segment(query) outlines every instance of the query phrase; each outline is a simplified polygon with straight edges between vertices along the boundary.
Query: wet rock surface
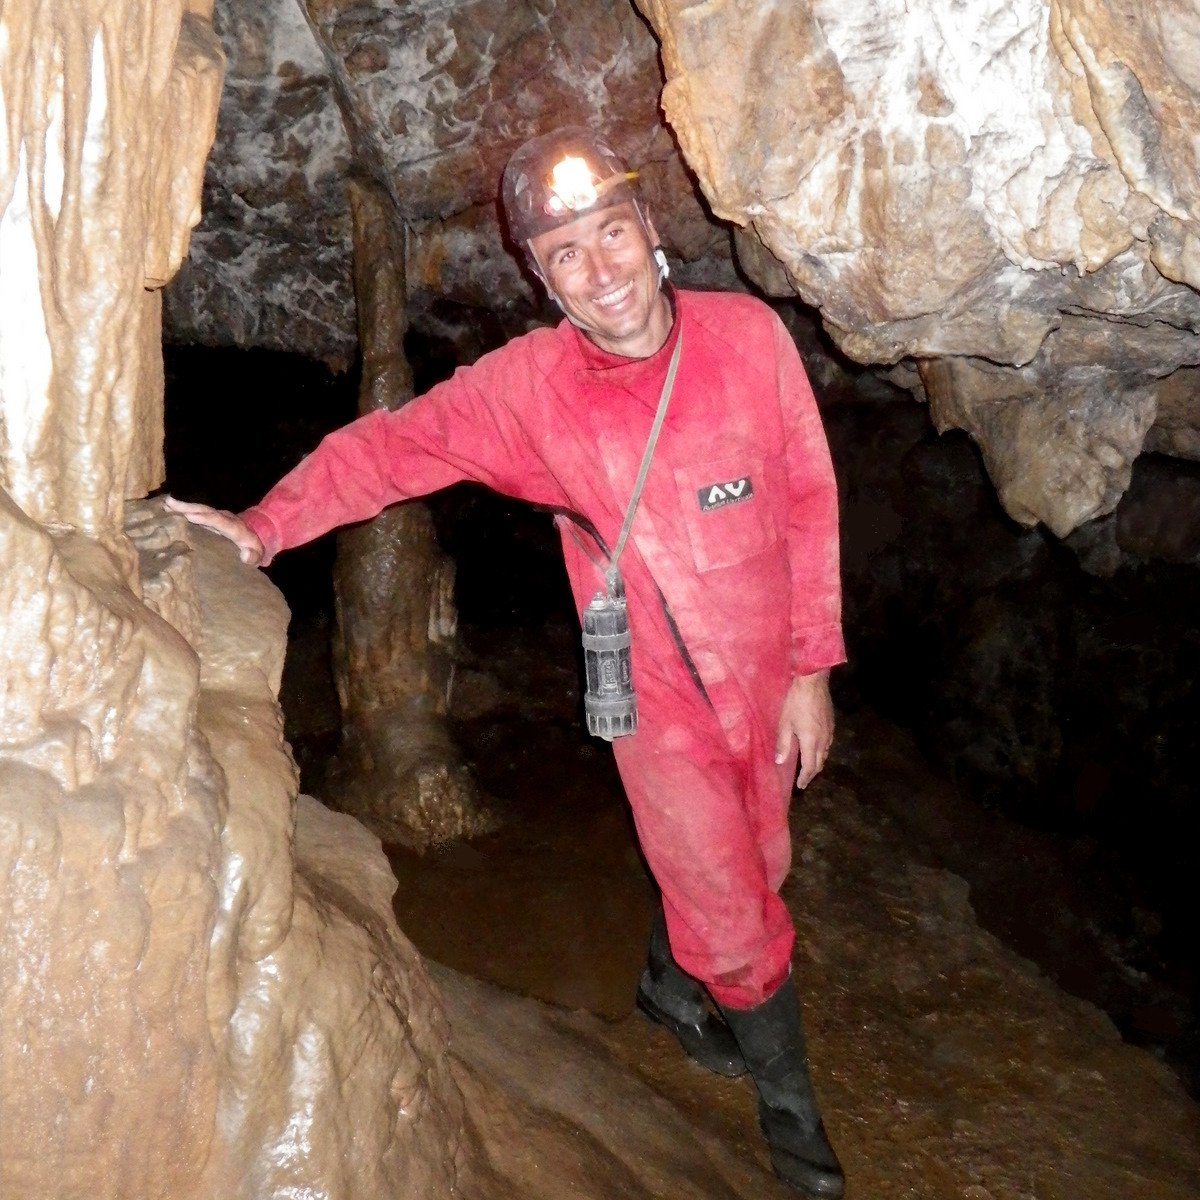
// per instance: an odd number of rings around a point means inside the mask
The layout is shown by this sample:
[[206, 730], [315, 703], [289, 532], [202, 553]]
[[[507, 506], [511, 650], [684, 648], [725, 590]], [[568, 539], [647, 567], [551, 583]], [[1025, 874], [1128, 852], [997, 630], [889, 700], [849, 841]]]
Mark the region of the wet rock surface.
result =
[[283, 739], [279, 693], [288, 609], [267, 579], [242, 565], [232, 544], [141, 498], [162, 482], [164, 410], [158, 291], [186, 250], [219, 93], [223, 57], [203, 7], [116, 1], [92, 5], [9, 6], [0, 17], [0, 99], [8, 116], [0, 204], [4, 323], [0, 349], [0, 1113], [0, 1194], [17, 1197], [255, 1197], [282, 1194], [442, 1195], [454, 1187], [462, 1141], [462, 1099], [447, 1069], [445, 1023], [433, 988], [390, 913], [390, 877], [377, 842], [355, 824], [297, 796], [295, 767]]
[[[1200, 1112], [1168, 1068], [1124, 1042], [1100, 1010], [1074, 999], [977, 925], [964, 879], [922, 860], [924, 846], [878, 804], [887, 786], [860, 747], [879, 738], [853, 722], [828, 771], [794, 806], [795, 864], [782, 892], [797, 920], [795, 975], [803, 1003], [814, 1081], [852, 1190], [870, 1196], [973, 1197], [1190, 1197], [1200, 1181]], [[670, 1036], [635, 1013], [613, 1022], [520, 998], [433, 967], [452, 1027], [452, 1056], [471, 1125], [496, 1176], [523, 1195], [736, 1197], [792, 1195], [770, 1175], [749, 1081], [719, 1079], [688, 1062]], [[597, 964], [566, 963], [561, 970], [585, 996]], [[642, 930], [612, 927], [609, 936], [635, 936]]]
[[794, 292], [818, 308], [838, 346], [858, 361], [891, 364], [907, 356], [920, 359], [938, 427], [963, 427], [978, 441], [1007, 511], [1024, 525], [1044, 522], [1060, 536], [1115, 507], [1154, 415], [1155, 380], [1197, 360], [1200, 311], [1189, 266], [1197, 215], [1193, 151], [1168, 149], [1197, 119], [1196, 81], [1188, 63], [1198, 31], [1189, 6], [1035, 0], [975, 4], [816, 0], [784, 9], [747, 3], [699, 8], [682, 0], [642, 0], [663, 47], [665, 111], [715, 213], [748, 231], [737, 240], [744, 268], [770, 293]]

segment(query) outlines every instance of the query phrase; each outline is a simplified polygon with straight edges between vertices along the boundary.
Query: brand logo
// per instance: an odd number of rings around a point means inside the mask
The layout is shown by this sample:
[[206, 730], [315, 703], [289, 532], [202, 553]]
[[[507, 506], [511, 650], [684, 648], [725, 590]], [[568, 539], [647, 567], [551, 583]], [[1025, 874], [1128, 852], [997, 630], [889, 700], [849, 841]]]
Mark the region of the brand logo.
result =
[[731, 504], [751, 499], [753, 495], [753, 486], [750, 476], [745, 476], [733, 481], [712, 483], [698, 489], [697, 494], [700, 510], [706, 512]]

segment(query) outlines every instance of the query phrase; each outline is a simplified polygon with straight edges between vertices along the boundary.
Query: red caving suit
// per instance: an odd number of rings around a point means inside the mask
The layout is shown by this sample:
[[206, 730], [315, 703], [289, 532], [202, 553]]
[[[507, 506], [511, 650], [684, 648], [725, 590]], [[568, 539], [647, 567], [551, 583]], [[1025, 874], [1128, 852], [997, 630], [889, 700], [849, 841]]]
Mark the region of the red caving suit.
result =
[[[662, 892], [672, 950], [681, 967], [707, 984], [718, 1002], [743, 1009], [763, 1001], [786, 977], [795, 931], [778, 891], [791, 864], [787, 812], [796, 762], [773, 763], [778, 720], [790, 679], [842, 662], [836, 489], [824, 433], [806, 375], [788, 332], [767, 305], [744, 295], [676, 291], [676, 320], [666, 344], [649, 359], [627, 359], [604, 352], [567, 322], [517, 338], [395, 412], [374, 412], [335, 432], [243, 516], [271, 556], [346, 523], [369, 518], [386, 506], [471, 478], [511, 496], [584, 514], [612, 547], [622, 524], [676, 339], [682, 330], [684, 344], [670, 405], [621, 565], [626, 586], [640, 727], [612, 744], [644, 853]], [[579, 612], [604, 583], [597, 567], [565, 532], [564, 557]]]

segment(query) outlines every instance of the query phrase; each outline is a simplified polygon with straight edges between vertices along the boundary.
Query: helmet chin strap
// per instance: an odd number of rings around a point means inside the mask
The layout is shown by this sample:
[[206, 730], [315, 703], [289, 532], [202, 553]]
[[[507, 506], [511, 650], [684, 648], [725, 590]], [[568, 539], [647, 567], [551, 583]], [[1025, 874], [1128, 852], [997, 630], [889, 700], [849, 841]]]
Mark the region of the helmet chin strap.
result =
[[[535, 266], [535, 272], [546, 289], [548, 296], [563, 313], [569, 322], [584, 332], [596, 336], [604, 336], [603, 332], [577, 318], [569, 312], [558, 295], [549, 285], [546, 272], [532, 247], [532, 240], [525, 244]], [[655, 245], [651, 254], [657, 266], [656, 297], [669, 275], [669, 267], [665, 253], [660, 245]], [[634, 207], [644, 231], [649, 241], [650, 233], [639, 202], [635, 200]]]

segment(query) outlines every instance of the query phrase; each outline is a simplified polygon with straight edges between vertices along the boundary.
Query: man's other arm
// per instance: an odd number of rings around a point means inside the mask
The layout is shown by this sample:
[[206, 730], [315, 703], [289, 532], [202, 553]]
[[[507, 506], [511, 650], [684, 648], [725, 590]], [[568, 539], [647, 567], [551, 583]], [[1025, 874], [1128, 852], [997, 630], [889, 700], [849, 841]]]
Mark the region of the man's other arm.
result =
[[774, 331], [779, 393], [784, 418], [789, 499], [787, 549], [792, 580], [790, 613], [793, 681], [784, 702], [777, 735], [776, 760], [784, 761], [794, 737], [800, 745], [799, 787], [804, 788], [823, 767], [833, 739], [834, 713], [828, 685], [829, 668], [846, 660], [841, 621], [841, 591], [837, 489], [825, 434], [812, 390], [794, 344], [785, 327], [776, 318]]

